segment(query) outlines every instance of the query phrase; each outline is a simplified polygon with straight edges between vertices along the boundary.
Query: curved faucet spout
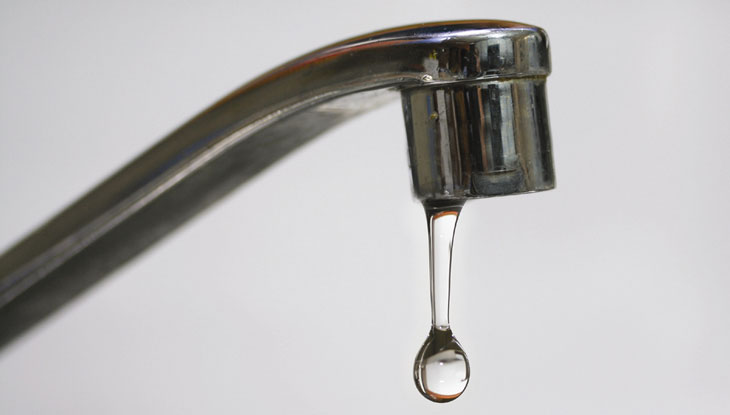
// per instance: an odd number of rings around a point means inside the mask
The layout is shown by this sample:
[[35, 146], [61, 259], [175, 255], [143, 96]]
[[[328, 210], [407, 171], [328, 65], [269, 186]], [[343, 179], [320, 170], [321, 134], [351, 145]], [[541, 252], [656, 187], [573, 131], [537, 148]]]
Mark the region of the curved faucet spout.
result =
[[422, 200], [463, 199], [552, 189], [554, 183], [544, 81], [550, 71], [548, 37], [542, 29], [524, 24], [499, 21], [464, 21], [416, 25], [372, 33], [328, 46], [284, 64], [236, 90], [169, 135], [0, 256], [0, 347], [251, 177], [320, 133], [389, 99], [402, 95], [415, 195]]

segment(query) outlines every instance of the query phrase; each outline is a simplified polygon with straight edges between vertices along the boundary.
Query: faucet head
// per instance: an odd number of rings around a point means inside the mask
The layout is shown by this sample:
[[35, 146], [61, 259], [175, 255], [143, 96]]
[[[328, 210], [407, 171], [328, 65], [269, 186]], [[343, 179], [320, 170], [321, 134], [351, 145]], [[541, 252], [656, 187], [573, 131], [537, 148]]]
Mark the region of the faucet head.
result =
[[[441, 201], [518, 194], [552, 189], [555, 185], [545, 86], [546, 77], [550, 72], [549, 45], [547, 35], [542, 29], [527, 25], [498, 22], [492, 30], [482, 31], [479, 36], [462, 38], [457, 43], [450, 39], [436, 46], [423, 66], [426, 70], [421, 85], [401, 90], [415, 196], [423, 201]], [[462, 74], [455, 81], [454, 73]]]

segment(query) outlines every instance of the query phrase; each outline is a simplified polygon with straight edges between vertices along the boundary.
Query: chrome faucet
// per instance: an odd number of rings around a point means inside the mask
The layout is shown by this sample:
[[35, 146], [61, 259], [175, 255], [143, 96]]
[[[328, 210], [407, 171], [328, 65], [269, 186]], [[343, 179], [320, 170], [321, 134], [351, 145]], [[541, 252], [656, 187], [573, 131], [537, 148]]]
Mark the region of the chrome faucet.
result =
[[286, 154], [335, 125], [399, 95], [402, 99], [415, 197], [429, 204], [450, 203], [466, 199], [548, 190], [555, 186], [544, 81], [550, 71], [548, 37], [542, 29], [524, 24], [501, 21], [460, 21], [414, 25], [381, 31], [337, 43], [295, 59], [251, 81], [183, 125], [0, 256], [0, 348], [184, 222]]

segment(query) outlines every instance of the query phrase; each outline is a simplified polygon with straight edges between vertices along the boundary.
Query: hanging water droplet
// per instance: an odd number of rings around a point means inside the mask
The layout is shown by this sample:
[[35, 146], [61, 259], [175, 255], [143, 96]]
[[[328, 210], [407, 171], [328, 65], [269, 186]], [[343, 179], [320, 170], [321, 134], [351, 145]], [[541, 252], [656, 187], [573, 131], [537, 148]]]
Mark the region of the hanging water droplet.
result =
[[448, 402], [460, 396], [468, 385], [470, 374], [469, 362], [465, 352], [451, 331], [449, 317], [450, 283], [451, 258], [454, 234], [459, 213], [464, 203], [463, 201], [452, 201], [447, 203], [433, 204], [424, 204], [428, 221], [429, 239], [432, 327], [428, 337], [417, 354], [414, 365], [414, 380], [419, 391], [426, 398], [435, 402]]
[[448, 402], [455, 399], [461, 395], [468, 385], [470, 373], [469, 361], [463, 349], [452, 333], [450, 329], [442, 330], [432, 328], [430, 334], [419, 351], [414, 364], [414, 377], [418, 389], [424, 397], [435, 402]]

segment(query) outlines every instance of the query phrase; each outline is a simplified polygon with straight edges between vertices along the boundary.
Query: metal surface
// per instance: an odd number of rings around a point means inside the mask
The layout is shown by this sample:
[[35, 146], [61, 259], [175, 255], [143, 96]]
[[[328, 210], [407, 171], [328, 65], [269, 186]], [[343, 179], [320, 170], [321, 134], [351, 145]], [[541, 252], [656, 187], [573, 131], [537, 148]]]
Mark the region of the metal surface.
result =
[[[495, 21], [467, 21], [416, 25], [378, 32], [341, 42], [300, 57], [250, 82], [188, 122], [0, 256], [0, 347], [246, 180], [297, 147], [331, 127], [403, 91], [416, 195], [422, 199], [465, 198], [546, 189], [553, 185], [544, 97], [544, 80], [550, 70], [547, 35], [541, 29], [524, 24]], [[438, 108], [436, 122], [430, 121], [429, 105]], [[512, 179], [492, 180], [501, 175]]]
[[406, 123], [415, 196], [423, 200], [459, 199], [517, 194], [552, 189], [554, 185], [554, 177], [544, 78], [518, 78], [461, 85], [452, 85], [403, 91], [403, 106]]

